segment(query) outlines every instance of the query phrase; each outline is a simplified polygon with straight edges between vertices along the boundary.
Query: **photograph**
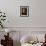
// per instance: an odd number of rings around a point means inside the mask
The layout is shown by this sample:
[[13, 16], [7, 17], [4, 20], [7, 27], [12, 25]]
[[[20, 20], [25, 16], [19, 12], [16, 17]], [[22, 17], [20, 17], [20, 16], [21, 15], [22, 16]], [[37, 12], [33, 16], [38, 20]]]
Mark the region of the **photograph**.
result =
[[28, 17], [29, 15], [29, 6], [20, 6], [20, 16], [24, 17]]

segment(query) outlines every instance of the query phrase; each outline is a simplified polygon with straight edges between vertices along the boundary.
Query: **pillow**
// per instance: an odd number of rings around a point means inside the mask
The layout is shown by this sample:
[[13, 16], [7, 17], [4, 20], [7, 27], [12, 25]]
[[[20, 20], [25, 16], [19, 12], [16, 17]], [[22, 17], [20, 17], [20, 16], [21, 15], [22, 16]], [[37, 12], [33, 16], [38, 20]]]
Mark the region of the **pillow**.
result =
[[21, 46], [34, 46], [32, 44], [24, 43], [22, 43]]
[[24, 43], [30, 41], [30, 37], [26, 35], [24, 35], [20, 40], [21, 43]]
[[35, 36], [31, 36], [25, 35], [27, 36], [23, 36], [20, 40], [21, 43], [34, 43], [32, 42], [37, 41], [37, 38]]
[[45, 37], [44, 39], [45, 34], [40, 34], [36, 37], [38, 37], [38, 41], [41, 42], [45, 42]]

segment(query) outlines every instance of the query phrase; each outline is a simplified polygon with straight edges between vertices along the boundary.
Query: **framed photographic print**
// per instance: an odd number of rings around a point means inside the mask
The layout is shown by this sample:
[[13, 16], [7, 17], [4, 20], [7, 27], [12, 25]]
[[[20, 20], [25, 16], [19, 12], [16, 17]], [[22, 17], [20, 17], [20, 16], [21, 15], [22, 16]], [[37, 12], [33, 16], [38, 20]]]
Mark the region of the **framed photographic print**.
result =
[[23, 17], [28, 17], [29, 15], [29, 6], [20, 6], [20, 16]]

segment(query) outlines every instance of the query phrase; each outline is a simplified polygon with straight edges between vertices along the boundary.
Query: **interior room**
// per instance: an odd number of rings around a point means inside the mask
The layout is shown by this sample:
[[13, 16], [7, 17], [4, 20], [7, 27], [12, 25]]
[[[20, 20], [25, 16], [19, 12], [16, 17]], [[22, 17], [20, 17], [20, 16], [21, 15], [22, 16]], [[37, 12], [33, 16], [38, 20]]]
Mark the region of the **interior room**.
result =
[[0, 46], [46, 46], [46, 0], [0, 0]]

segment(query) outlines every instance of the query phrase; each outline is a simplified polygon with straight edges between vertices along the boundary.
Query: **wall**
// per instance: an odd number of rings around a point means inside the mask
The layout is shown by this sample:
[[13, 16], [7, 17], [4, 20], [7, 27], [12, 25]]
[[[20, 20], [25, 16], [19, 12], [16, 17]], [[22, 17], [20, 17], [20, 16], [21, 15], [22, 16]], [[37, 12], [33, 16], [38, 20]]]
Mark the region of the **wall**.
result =
[[33, 13], [32, 18], [32, 22], [33, 26], [35, 26], [46, 27], [46, 20], [45, 22], [46, 16], [46, 5], [45, 7], [46, 2], [45, 4], [46, 0], [32, 0], [32, 15]]
[[[27, 35], [28, 31], [30, 34], [31, 31], [46, 31], [46, 0], [0, 0], [0, 10], [4, 11], [5, 13], [6, 11], [7, 21], [5, 24], [6, 28], [7, 26], [9, 30], [10, 28], [13, 32], [13, 30], [16, 31], [20, 31], [20, 36], [26, 33]], [[20, 6], [27, 6], [25, 5], [29, 6], [29, 17], [20, 17]], [[22, 32], [25, 31], [27, 32]], [[16, 33], [16, 35], [17, 35], [17, 34]], [[46, 33], [46, 32], [45, 32], [45, 33]]]
[[[3, 11], [5, 11], [8, 19], [8, 24], [7, 22], [6, 27], [23, 27], [24, 26], [25, 28], [26, 25], [29, 26], [28, 23], [30, 24], [29, 22], [32, 20], [30, 20], [31, 16], [31, 8], [30, 10], [31, 6], [28, 5], [32, 4], [30, 2], [32, 1], [24, 0], [26, 1], [18, 0], [6, 0], [8, 1], [4, 0], [1, 0], [0, 5], [1, 3], [1, 8], [0, 9]], [[20, 17], [20, 6], [23, 6], [23, 5], [27, 6], [25, 5], [29, 6], [30, 14], [29, 12], [30, 17]], [[28, 19], [30, 21], [28, 22], [27, 21]]]
[[[0, 8], [1, 10], [6, 12], [7, 17], [8, 21], [6, 25], [6, 27], [46, 27], [46, 7], [45, 3], [46, 5], [46, 0], [0, 0]], [[29, 6], [29, 17], [20, 17], [20, 6]]]

